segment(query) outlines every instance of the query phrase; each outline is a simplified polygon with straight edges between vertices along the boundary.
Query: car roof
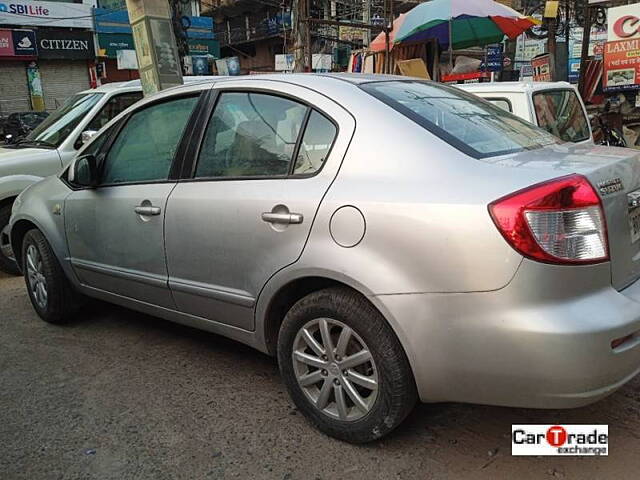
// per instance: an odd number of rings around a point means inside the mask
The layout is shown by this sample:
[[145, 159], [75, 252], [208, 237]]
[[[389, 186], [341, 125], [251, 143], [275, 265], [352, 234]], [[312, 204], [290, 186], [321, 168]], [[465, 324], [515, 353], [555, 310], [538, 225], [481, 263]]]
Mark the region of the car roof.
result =
[[[95, 88], [89, 89], [79, 92], [80, 94], [95, 93], [97, 92], [106, 93], [116, 90], [128, 89], [133, 90], [141, 90], [142, 87], [139, 79], [120, 82], [113, 82], [105, 84]], [[224, 78], [223, 76], [184, 76], [183, 79], [185, 85], [189, 85], [201, 83], [205, 83]]]
[[455, 85], [456, 87], [473, 92], [484, 92], [488, 93], [495, 92], [506, 92], [517, 93], [534, 92], [546, 90], [574, 88], [570, 83], [562, 81], [556, 82], [532, 82], [522, 81], [520, 82], [493, 82]]

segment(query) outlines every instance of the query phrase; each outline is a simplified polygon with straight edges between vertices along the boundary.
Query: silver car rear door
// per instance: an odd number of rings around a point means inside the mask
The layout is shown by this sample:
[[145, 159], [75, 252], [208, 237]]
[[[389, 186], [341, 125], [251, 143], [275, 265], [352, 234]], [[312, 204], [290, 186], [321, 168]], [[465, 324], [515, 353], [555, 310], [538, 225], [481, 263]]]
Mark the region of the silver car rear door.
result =
[[[302, 252], [320, 202], [336, 175], [355, 129], [355, 120], [345, 109], [326, 97], [306, 88], [282, 82], [255, 80], [240, 80], [221, 83], [214, 87], [213, 114], [202, 122], [201, 142], [193, 140], [190, 155], [194, 166], [178, 184], [169, 199], [166, 215], [166, 245], [170, 287], [178, 309], [186, 313], [232, 325], [249, 330], [253, 329], [253, 305], [262, 287], [274, 273], [297, 260]], [[279, 166], [262, 170], [243, 166], [250, 158], [285, 157], [284, 151], [303, 150], [301, 139], [290, 137], [291, 126], [296, 124], [293, 118], [301, 112], [289, 102], [297, 103], [310, 114], [303, 121], [310, 122], [314, 111], [333, 124], [336, 130], [335, 139], [320, 171], [308, 166], [305, 174], [295, 175], [281, 171]], [[275, 118], [273, 111], [281, 104], [283, 118]], [[201, 166], [215, 157], [208, 168]], [[231, 168], [234, 164], [240, 165], [236, 171]]]

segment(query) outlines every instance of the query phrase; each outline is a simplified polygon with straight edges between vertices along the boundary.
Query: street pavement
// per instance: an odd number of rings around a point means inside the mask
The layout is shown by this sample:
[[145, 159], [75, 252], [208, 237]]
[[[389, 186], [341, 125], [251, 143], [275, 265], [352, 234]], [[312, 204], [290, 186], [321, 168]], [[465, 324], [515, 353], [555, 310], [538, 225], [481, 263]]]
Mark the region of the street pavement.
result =
[[[332, 439], [313, 429], [293, 406], [280, 379], [275, 360], [231, 340], [102, 303], [91, 303], [74, 323], [57, 327], [40, 321], [30, 306], [22, 278], [0, 275], [0, 479], [154, 479], [392, 479], [640, 479], [640, 377], [596, 405], [572, 410], [531, 410], [455, 404], [419, 405], [399, 429], [382, 441], [357, 447]], [[610, 453], [609, 457], [512, 457], [509, 449], [512, 423], [609, 424]]]

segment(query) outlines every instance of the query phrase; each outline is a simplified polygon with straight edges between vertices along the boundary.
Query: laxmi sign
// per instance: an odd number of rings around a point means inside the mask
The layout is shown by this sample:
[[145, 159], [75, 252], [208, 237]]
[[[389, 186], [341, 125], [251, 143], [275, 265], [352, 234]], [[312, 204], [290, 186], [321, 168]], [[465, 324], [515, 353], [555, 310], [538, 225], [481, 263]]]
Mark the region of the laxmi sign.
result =
[[91, 5], [61, 2], [35, 1], [24, 0], [20, 1], [16, 0], [0, 0], [0, 24], [52, 27], [67, 27], [89, 29], [93, 30], [93, 17]]

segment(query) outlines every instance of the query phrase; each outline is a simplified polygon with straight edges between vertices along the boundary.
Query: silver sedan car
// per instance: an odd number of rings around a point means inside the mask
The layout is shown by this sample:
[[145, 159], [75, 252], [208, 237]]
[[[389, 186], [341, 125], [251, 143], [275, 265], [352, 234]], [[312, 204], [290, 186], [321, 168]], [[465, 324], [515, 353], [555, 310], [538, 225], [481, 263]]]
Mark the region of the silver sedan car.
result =
[[36, 312], [44, 320], [55, 324], [72, 319], [85, 297], [93, 297], [238, 340], [278, 358], [283, 379], [297, 407], [323, 432], [349, 442], [365, 442], [384, 436], [402, 422], [416, 402], [454, 401], [525, 407], [556, 408], [582, 406], [610, 394], [640, 371], [640, 156], [632, 150], [562, 143], [542, 130], [470, 94], [445, 85], [391, 76], [292, 75], [241, 77], [171, 89], [137, 103], [110, 122], [66, 170], [27, 189], [16, 200], [11, 220], [11, 241]]

